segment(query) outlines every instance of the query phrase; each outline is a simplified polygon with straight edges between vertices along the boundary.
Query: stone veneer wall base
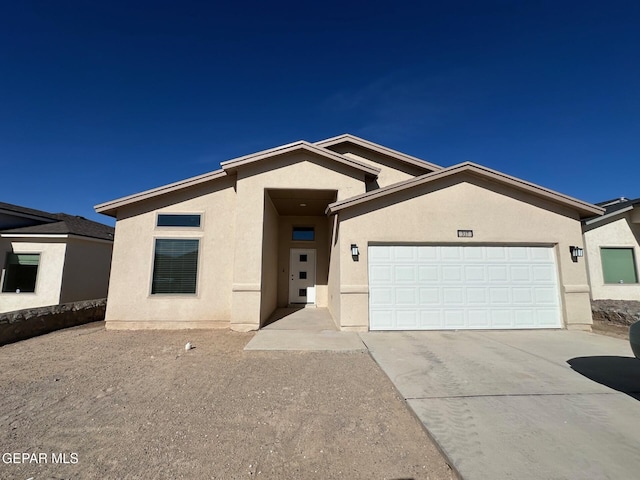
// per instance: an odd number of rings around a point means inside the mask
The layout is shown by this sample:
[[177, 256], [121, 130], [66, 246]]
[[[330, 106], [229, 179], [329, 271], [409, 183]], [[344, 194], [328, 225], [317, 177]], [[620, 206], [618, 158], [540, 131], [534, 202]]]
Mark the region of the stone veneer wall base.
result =
[[106, 308], [106, 299], [96, 299], [69, 303], [52, 306], [34, 308], [2, 313], [0, 313], [0, 345], [16, 342], [61, 329], [98, 321], [104, 320]]

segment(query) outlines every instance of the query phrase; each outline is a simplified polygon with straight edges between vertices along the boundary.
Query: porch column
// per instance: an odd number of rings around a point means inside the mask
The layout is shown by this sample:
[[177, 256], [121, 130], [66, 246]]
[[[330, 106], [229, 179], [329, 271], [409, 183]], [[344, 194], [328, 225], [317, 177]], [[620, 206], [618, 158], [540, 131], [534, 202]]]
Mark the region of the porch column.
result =
[[262, 241], [263, 227], [264, 197], [264, 189], [250, 188], [245, 179], [240, 178], [238, 173], [237, 189], [235, 249], [232, 291], [231, 319], [230, 326], [233, 331], [249, 331], [259, 329], [260, 323]]

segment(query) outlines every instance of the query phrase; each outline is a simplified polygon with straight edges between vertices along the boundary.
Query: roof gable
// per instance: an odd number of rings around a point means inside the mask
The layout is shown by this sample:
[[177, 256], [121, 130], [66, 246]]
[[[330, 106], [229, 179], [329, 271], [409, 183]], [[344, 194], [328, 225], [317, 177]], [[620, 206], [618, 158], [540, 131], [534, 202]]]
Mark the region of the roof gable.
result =
[[232, 175], [239, 169], [266, 159], [299, 151], [306, 152], [352, 168], [369, 176], [376, 177], [381, 170], [358, 160], [351, 159], [339, 154], [316, 146], [306, 141], [299, 141], [229, 160], [221, 163], [221, 169], [166, 185], [96, 205], [94, 208], [96, 212], [115, 217], [118, 208], [187, 188]]
[[36, 225], [4, 230], [0, 231], [0, 236], [31, 236], [54, 235], [72, 235], [99, 239], [113, 241], [115, 229], [113, 227], [89, 220], [82, 217], [60, 213], [51, 215], [58, 220], [52, 222]]
[[633, 199], [631, 200], [621, 196], [619, 199], [615, 199], [595, 204], [604, 209], [604, 214], [583, 220], [584, 225], [591, 225], [599, 223], [616, 216], [640, 208], [640, 198]]
[[328, 159], [355, 169], [364, 173], [370, 176], [376, 176], [380, 173], [380, 169], [354, 159], [346, 157], [340, 154], [317, 146], [305, 141], [300, 141], [266, 150], [220, 163], [222, 168], [226, 172], [233, 172], [240, 168], [259, 161], [277, 156], [295, 152], [302, 151]]
[[51, 213], [29, 208], [2, 202], [0, 202], [0, 214], [3, 214], [15, 217], [25, 218], [26, 219], [44, 222], [56, 220], [55, 215]]
[[115, 217], [118, 208], [169, 193], [187, 188], [227, 176], [226, 172], [221, 169], [215, 171], [189, 178], [176, 182], [123, 197], [94, 206], [95, 212]]
[[330, 204], [327, 208], [326, 213], [333, 214], [345, 209], [399, 192], [426, 184], [444, 178], [465, 173], [470, 174], [493, 181], [498, 182], [578, 211], [582, 217], [600, 215], [605, 209], [576, 199], [531, 183], [471, 162], [465, 162], [460, 164], [398, 183], [341, 201]]
[[366, 140], [350, 134], [344, 134], [317, 142], [316, 141], [315, 145], [329, 150], [333, 147], [345, 144], [352, 144], [373, 152], [377, 153], [401, 163], [422, 169], [426, 172], [441, 170], [442, 167], [432, 163]]

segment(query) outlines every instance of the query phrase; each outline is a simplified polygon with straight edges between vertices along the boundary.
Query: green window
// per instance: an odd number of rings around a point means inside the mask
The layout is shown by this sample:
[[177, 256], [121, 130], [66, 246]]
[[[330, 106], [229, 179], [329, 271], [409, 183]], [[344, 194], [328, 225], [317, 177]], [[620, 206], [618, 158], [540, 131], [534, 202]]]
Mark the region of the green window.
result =
[[195, 294], [196, 292], [199, 239], [156, 239], [152, 288], [151, 294]]
[[638, 283], [634, 252], [632, 248], [601, 248], [601, 257], [603, 269], [604, 283]]
[[4, 279], [2, 287], [2, 293], [14, 292], [18, 293], [25, 292], [30, 293], [35, 292], [36, 281], [40, 258], [40, 254], [24, 254], [8, 253], [6, 259]]

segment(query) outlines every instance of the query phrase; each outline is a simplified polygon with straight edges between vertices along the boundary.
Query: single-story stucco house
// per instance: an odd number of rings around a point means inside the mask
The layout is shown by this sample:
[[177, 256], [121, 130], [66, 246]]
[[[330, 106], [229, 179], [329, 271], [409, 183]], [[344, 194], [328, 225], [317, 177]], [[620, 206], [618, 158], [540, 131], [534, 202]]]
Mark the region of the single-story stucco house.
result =
[[0, 202], [0, 262], [0, 313], [30, 308], [42, 307], [83, 300], [105, 298], [107, 294], [114, 234], [112, 227], [77, 216], [60, 213], [51, 213], [6, 203]]
[[596, 204], [605, 209], [604, 215], [583, 220], [583, 229], [585, 254], [592, 296], [592, 300], [631, 300], [640, 301], [640, 284], [638, 280], [638, 258], [640, 258], [640, 198], [632, 200], [623, 197]]
[[604, 209], [471, 162], [445, 168], [351, 135], [343, 135], [314, 143], [300, 141], [223, 162], [220, 170], [95, 206], [96, 211], [116, 218], [116, 233], [106, 319], [108, 329], [228, 327], [242, 331], [259, 329], [276, 309], [293, 305], [326, 307], [341, 330], [500, 329], [558, 328], [591, 329], [589, 289], [584, 261], [571, 254], [582, 245], [581, 219], [601, 214]]

